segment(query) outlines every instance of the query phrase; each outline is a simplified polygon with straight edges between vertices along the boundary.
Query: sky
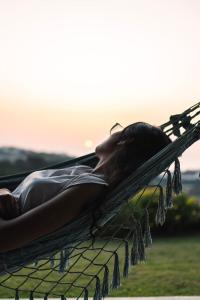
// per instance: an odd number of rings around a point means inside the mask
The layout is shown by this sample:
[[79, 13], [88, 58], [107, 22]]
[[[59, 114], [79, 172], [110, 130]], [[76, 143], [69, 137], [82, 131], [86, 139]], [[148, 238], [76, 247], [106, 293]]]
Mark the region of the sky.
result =
[[[48, 0], [0, 0], [0, 110], [1, 116], [0, 121], [1, 131], [0, 146], [13, 146], [38, 151], [62, 153], [78, 156], [93, 152], [96, 145], [108, 137], [110, 127], [118, 121], [124, 126], [137, 121], [145, 121], [157, 126], [167, 121], [170, 115], [180, 113], [192, 105], [200, 101], [200, 62], [199, 58], [200, 48], [200, 0], [170, 0], [166, 1], [156, 0]], [[200, 169], [200, 141], [190, 148], [181, 158], [182, 169]]]

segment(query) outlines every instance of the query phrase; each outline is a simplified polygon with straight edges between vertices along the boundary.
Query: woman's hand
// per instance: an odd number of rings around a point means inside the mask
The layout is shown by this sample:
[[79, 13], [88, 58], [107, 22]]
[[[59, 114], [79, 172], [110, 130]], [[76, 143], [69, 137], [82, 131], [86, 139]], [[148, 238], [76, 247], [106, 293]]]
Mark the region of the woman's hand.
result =
[[6, 220], [12, 219], [20, 215], [19, 205], [18, 203], [12, 194], [8, 189], [4, 188], [2, 189], [0, 189], [0, 217]]

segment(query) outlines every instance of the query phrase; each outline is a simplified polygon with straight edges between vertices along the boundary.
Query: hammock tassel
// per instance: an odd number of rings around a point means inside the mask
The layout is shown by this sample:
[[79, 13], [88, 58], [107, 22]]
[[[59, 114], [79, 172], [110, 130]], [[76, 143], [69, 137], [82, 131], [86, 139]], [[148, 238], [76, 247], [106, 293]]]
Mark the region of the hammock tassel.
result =
[[96, 282], [95, 293], [93, 299], [94, 300], [101, 300], [101, 293], [100, 284], [100, 280], [98, 276], [96, 276]]
[[84, 299], [82, 300], [88, 300], [88, 291], [86, 287], [84, 290]]
[[104, 273], [102, 287], [102, 295], [103, 299], [104, 297], [108, 296], [109, 290], [109, 270], [107, 265], [104, 265]]
[[69, 255], [69, 249], [65, 248], [67, 249], [61, 250], [60, 255], [60, 261], [59, 268], [59, 272], [62, 273], [65, 271], [67, 264], [68, 266], [69, 259], [68, 261]]
[[51, 269], [53, 269], [54, 265], [54, 255], [52, 255], [49, 259]]
[[60, 258], [59, 269], [59, 273], [65, 272], [64, 271], [64, 254], [62, 249], [60, 252]]
[[129, 267], [129, 245], [127, 240], [125, 240], [125, 257], [124, 266], [123, 273], [123, 277], [128, 277]]
[[140, 262], [142, 262], [146, 260], [145, 253], [145, 249], [144, 242], [143, 238], [142, 231], [141, 223], [139, 221], [138, 224], [138, 248], [139, 258]]
[[65, 269], [66, 271], [66, 267], [70, 266], [69, 265], [69, 261], [70, 251], [68, 248], [65, 248], [64, 251], [64, 257], [65, 265]]
[[160, 193], [159, 197], [158, 206], [155, 219], [156, 225], [160, 224], [163, 225], [165, 221], [166, 214], [165, 209], [165, 203], [164, 199], [163, 190], [162, 186], [158, 185], [159, 189], [160, 189]]
[[33, 266], [36, 267], [38, 264], [38, 260], [37, 260], [33, 262]]
[[139, 260], [138, 244], [138, 237], [137, 230], [136, 227], [133, 235], [133, 244], [131, 250], [131, 265], [135, 265], [138, 264]]
[[113, 272], [112, 283], [111, 287], [114, 288], [118, 288], [120, 285], [120, 275], [119, 264], [119, 260], [117, 252], [114, 252], [115, 259], [114, 260], [114, 267]]
[[181, 176], [180, 163], [178, 158], [176, 158], [175, 161], [174, 174], [172, 182], [173, 188], [174, 191], [177, 196], [181, 191], [182, 193], [182, 187]]
[[16, 289], [15, 296], [15, 300], [19, 300], [19, 293], [18, 289]]
[[45, 293], [44, 298], [44, 300], [48, 300], [48, 293]]
[[34, 299], [33, 295], [33, 291], [30, 292], [29, 300], [33, 300]]
[[173, 207], [172, 196], [172, 180], [171, 173], [168, 169], [167, 171], [167, 177], [166, 192], [166, 205], [165, 207], [166, 209], [171, 208]]
[[147, 207], [145, 209], [145, 213], [144, 228], [145, 226], [144, 233], [144, 246], [146, 247], [150, 247], [152, 244], [152, 239], [150, 230], [149, 219], [149, 215]]

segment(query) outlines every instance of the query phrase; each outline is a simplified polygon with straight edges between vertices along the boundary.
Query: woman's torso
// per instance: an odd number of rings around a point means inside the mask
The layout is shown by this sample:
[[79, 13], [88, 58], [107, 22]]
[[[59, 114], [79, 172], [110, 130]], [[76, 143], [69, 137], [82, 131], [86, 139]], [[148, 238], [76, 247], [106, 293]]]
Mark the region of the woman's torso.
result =
[[51, 169], [41, 170], [33, 172], [26, 177], [17, 187], [12, 193], [19, 203], [21, 210], [21, 214], [49, 200], [56, 195], [72, 186], [80, 184], [89, 183], [96, 183], [106, 185], [108, 186], [108, 183], [106, 182], [103, 174], [98, 174], [92, 173], [92, 168], [88, 166], [84, 165], [79, 165], [75, 166], [59, 169]]

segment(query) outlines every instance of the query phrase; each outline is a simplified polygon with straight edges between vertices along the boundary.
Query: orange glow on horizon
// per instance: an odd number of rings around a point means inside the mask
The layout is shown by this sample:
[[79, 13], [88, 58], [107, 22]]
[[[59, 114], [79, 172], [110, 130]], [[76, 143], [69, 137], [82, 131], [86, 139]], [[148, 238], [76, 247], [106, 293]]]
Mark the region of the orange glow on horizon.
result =
[[[38, 0], [18, 1], [11, 0], [0, 3], [0, 37], [1, 41], [0, 56], [0, 91], [1, 133], [0, 146], [13, 146], [42, 151], [82, 155], [94, 151], [95, 146], [108, 136], [110, 127], [117, 122], [124, 126], [137, 121], [145, 121], [157, 126], [167, 121], [170, 115], [179, 113], [200, 100], [199, 58], [200, 44], [198, 37], [200, 26], [200, 2], [194, 0], [166, 2], [143, 0], [139, 1], [119, 0], [68, 0], [42, 2]], [[199, 143], [192, 147], [194, 155], [186, 155], [185, 167], [200, 168], [198, 156], [200, 149]], [[88, 139], [90, 143], [85, 144]]]

